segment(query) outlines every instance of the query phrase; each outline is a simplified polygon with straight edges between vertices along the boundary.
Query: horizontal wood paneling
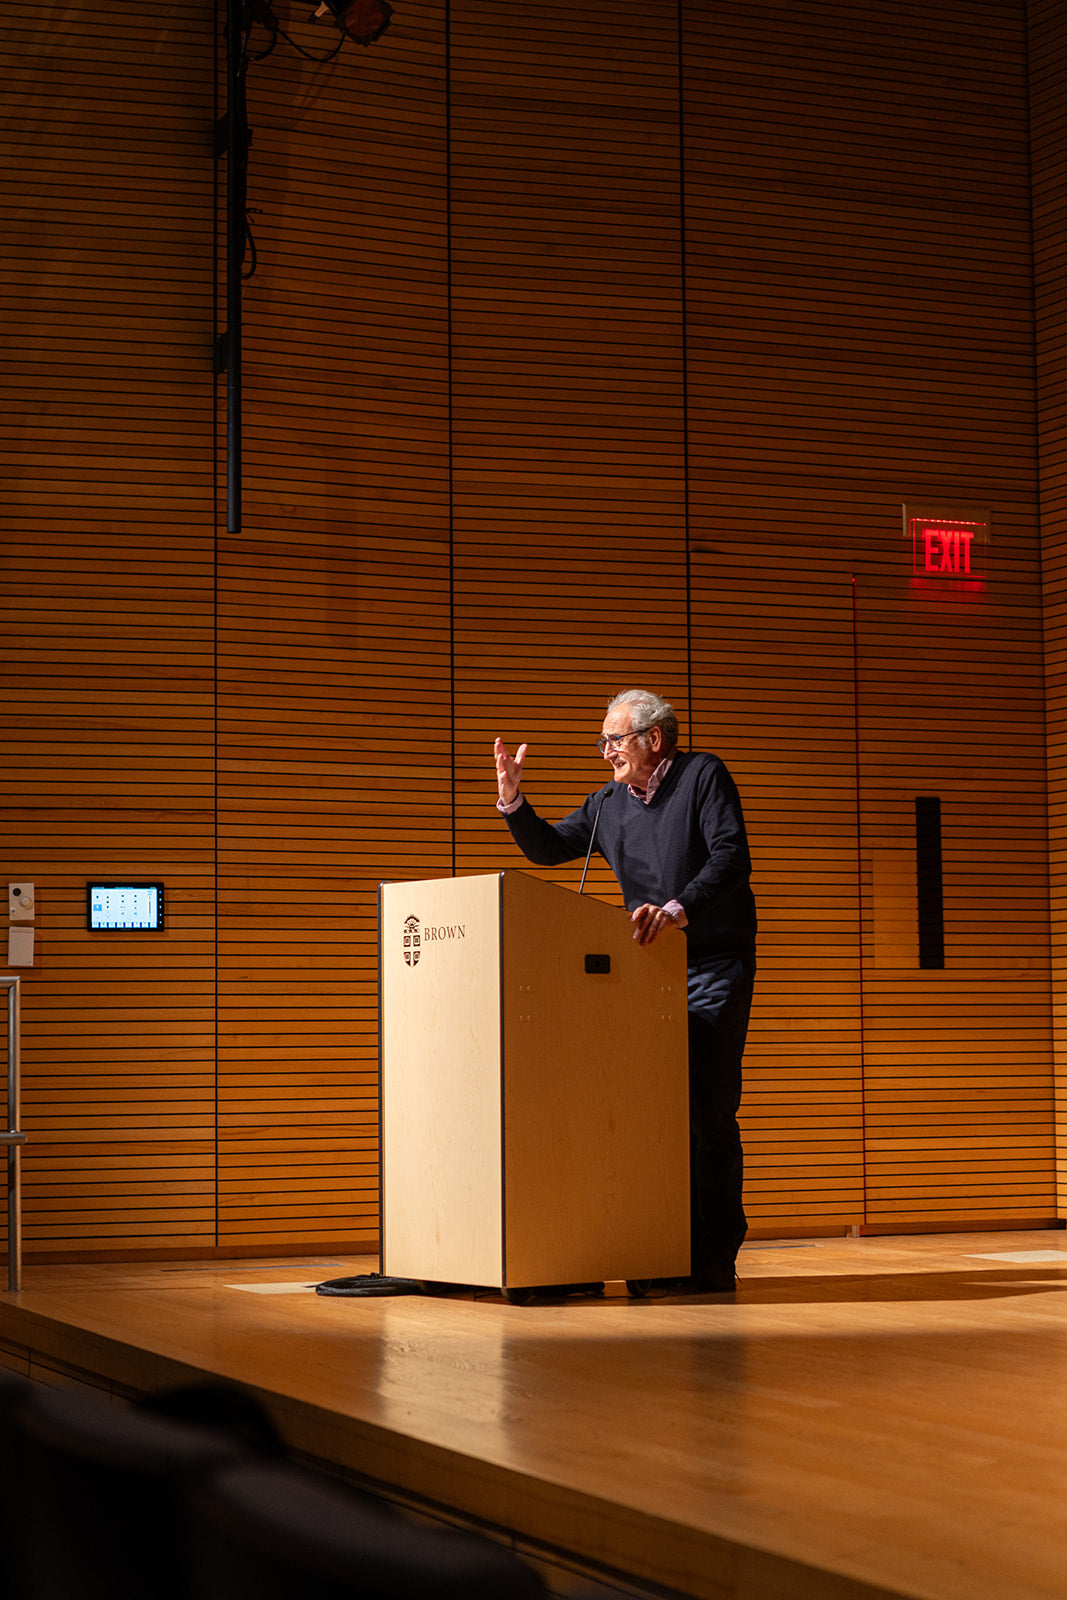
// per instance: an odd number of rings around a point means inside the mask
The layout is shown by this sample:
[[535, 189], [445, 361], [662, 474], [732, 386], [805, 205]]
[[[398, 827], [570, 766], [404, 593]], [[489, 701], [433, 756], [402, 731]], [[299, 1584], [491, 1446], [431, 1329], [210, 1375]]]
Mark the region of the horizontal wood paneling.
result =
[[1040, 471], [1050, 847], [1054, 1043], [1056, 1078], [1059, 1215], [1067, 1215], [1067, 1046], [1063, 986], [1067, 954], [1065, 820], [1067, 813], [1067, 743], [1065, 739], [1065, 706], [1067, 702], [1067, 390], [1067, 280], [1063, 268], [1067, 231], [1064, 174], [1067, 163], [1067, 19], [1054, 0], [1035, 0], [1028, 6], [1031, 108], [1031, 158], [1034, 240], [1038, 434]]
[[[871, 10], [825, 0], [807, 7], [739, 4], [684, 7], [689, 434], [695, 587], [694, 704], [720, 752], [733, 752], [755, 833], [762, 914], [762, 970], [747, 1063], [746, 1120], [754, 1217], [824, 1214], [870, 1225], [1052, 1215], [1042, 684], [1033, 438], [1025, 42], [1021, 9], [891, 6]], [[947, 971], [918, 973], [917, 949], [894, 970], [877, 960], [873, 860], [892, 848], [907, 853], [914, 930], [914, 794], [942, 794], [946, 818]], [[926, 498], [991, 505], [994, 515], [993, 576], [980, 593], [919, 591], [901, 533], [901, 503]], [[799, 1093], [817, 1101], [807, 1129], [798, 1117]], [[774, 1180], [784, 1158], [791, 1181]]]
[[[859, 580], [861, 825], [864, 860], [880, 846], [915, 848], [914, 795], [937, 794], [941, 802], [946, 969], [917, 972], [917, 958], [878, 965], [869, 944], [877, 911], [872, 886], [865, 883], [868, 1221], [890, 1223], [919, 1213], [940, 1221], [1055, 1215], [1054, 1132], [1049, 1061], [1048, 903], [1045, 812], [1041, 799], [1045, 759], [1038, 608], [1014, 599], [1011, 568], [1034, 566], [1032, 526], [995, 529], [996, 576], [989, 584], [942, 595], [880, 573]], [[993, 698], [974, 694], [985, 681], [998, 685]]]
[[[227, 164], [211, 162], [222, 47], [219, 5], [106, 7], [82, 27], [54, 5], [19, 3], [23, 44], [11, 78], [18, 158], [5, 173], [9, 245], [0, 273], [10, 352], [1, 387], [13, 533], [6, 550], [10, 725], [22, 758], [5, 769], [5, 829], [40, 893], [39, 960], [26, 982], [27, 1244], [38, 1251], [373, 1246], [377, 1231], [376, 884], [519, 864], [492, 804], [492, 736], [529, 741], [528, 791], [546, 815], [560, 816], [603, 780], [593, 741], [612, 692], [645, 682], [675, 701], [686, 740], [724, 756], [740, 783], [752, 835], [762, 931], [744, 1113], [750, 1218], [758, 1230], [939, 1226], [1050, 1217], [1055, 1203], [1025, 18], [1021, 0], [781, 4], [556, 3], [533, 13], [480, 0], [405, 0], [380, 42], [316, 65], [285, 40], [249, 69], [249, 198], [258, 265], [245, 287], [243, 526], [225, 531], [225, 381], [211, 384], [212, 341], [224, 318], [221, 248]], [[1043, 516], [1058, 528], [1062, 46], [1057, 15], [1032, 5]], [[936, 594], [911, 584], [900, 503], [963, 500], [992, 512], [991, 576], [982, 590]], [[920, 973], [914, 960], [912, 803], [917, 792], [943, 797], [947, 969]], [[89, 941], [80, 924], [86, 873], [166, 877], [171, 921], [157, 940]], [[314, 54], [337, 39], [291, 0], [276, 0], [282, 27]], [[1059, 568], [1053, 537], [1045, 592], [1050, 681], [1056, 689]], [[586, 891], [618, 902], [611, 874], [594, 865]], [[548, 875], [576, 887], [581, 863]]]
[[[8, 58], [4, 252], [0, 292], [9, 349], [0, 382], [5, 482], [4, 589], [7, 749], [3, 802], [4, 882], [24, 875], [37, 889], [36, 964], [23, 972], [23, 1053], [25, 1242], [28, 1252], [79, 1248], [199, 1248], [214, 1242], [214, 754], [212, 381], [213, 172], [208, 142], [214, 80], [211, 6], [193, 4], [178, 18], [160, 6], [98, 8], [87, 27], [49, 1], [17, 10], [18, 46]], [[169, 926], [157, 936], [89, 935], [85, 929], [85, 880], [128, 876], [166, 880]]]
[[[376, 890], [381, 880], [451, 869], [447, 315], [446, 203], [441, 8], [431, 3], [400, 9], [385, 40], [366, 50], [347, 44], [330, 67], [316, 67], [284, 42], [249, 74], [249, 118], [255, 132], [248, 176], [259, 264], [244, 293], [244, 526], [219, 549], [219, 1244], [228, 1247], [344, 1241], [374, 1247], [378, 1231], [377, 1129]], [[321, 55], [337, 37], [334, 29], [308, 27], [306, 9], [279, 4], [278, 18], [299, 44]]]
[[698, 548], [694, 556], [694, 743], [726, 758], [742, 792], [750, 835], [759, 920], [757, 996], [746, 1054], [743, 1130], [746, 1152], [746, 1207], [752, 1224], [763, 1228], [807, 1224], [851, 1226], [863, 1213], [863, 1123], [860, 964], [857, 936], [856, 790], [853, 703], [853, 630], [851, 586], [847, 572], [798, 564], [783, 574], [764, 552], [739, 545], [728, 536]]
[[[606, 769], [594, 746], [606, 702], [619, 689], [650, 679], [686, 704], [683, 321], [674, 19], [663, 9], [650, 31], [644, 10], [628, 0], [620, 6], [587, 5], [580, 19], [559, 3], [522, 18], [487, 3], [454, 6], [451, 50], [452, 314], [457, 756], [457, 866], [461, 871], [523, 865], [494, 810], [493, 737], [529, 743], [527, 790], [544, 815], [558, 818], [603, 781]], [[611, 872], [599, 860], [591, 865], [585, 892], [621, 903]], [[546, 876], [577, 888], [581, 861]]]

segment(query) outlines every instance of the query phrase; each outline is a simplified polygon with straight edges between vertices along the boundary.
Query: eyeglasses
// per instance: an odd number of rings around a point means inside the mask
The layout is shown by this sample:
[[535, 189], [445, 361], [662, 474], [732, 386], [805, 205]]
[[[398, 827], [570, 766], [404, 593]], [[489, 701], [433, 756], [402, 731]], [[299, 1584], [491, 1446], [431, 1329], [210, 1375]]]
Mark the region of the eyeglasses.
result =
[[649, 730], [655, 724], [629, 730], [625, 733], [601, 735], [596, 742], [598, 750], [601, 755], [605, 755], [609, 748], [613, 751], [620, 750], [623, 741]]

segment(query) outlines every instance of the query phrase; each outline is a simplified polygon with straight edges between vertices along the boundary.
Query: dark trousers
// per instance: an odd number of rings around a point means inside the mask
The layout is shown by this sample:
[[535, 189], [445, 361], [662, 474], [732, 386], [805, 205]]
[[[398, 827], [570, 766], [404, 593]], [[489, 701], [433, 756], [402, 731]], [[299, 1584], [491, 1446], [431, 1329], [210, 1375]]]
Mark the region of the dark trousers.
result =
[[692, 1271], [717, 1270], [732, 1264], [748, 1230], [743, 1205], [743, 1153], [737, 1117], [742, 1091], [742, 1059], [747, 1033], [756, 969], [754, 954], [705, 959], [690, 965], [688, 973], [691, 1212]]

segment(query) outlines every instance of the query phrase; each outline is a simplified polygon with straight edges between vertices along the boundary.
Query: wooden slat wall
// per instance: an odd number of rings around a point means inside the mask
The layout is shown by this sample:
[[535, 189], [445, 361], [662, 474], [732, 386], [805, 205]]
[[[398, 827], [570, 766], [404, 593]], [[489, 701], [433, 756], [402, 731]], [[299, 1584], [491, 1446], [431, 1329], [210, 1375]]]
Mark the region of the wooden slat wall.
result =
[[[997, 522], [995, 577], [979, 591], [932, 597], [895, 575], [867, 573], [858, 586], [862, 811], [864, 906], [867, 1216], [870, 1223], [893, 1227], [914, 1218], [944, 1224], [1016, 1216], [1021, 1222], [1055, 1215], [1054, 1138], [1048, 1053], [1048, 926], [1043, 712], [1032, 512], [1014, 528], [1006, 515]], [[908, 945], [878, 954], [878, 916], [894, 916], [893, 902], [880, 904], [872, 868], [880, 855], [902, 852], [915, 863], [915, 794], [938, 795], [941, 801], [946, 964], [944, 970], [917, 971], [913, 881], [910, 887]]]
[[[452, 862], [448, 484], [447, 258], [442, 7], [432, 1], [407, 6], [385, 45], [345, 48], [328, 68], [311, 63], [283, 42], [249, 73], [248, 101], [253, 140], [248, 182], [260, 264], [245, 293], [244, 532], [222, 542], [219, 562], [219, 1244], [233, 1249], [309, 1240], [374, 1245], [378, 1231], [377, 1131], [376, 892], [381, 880], [449, 872]], [[322, 55], [336, 38], [334, 29], [309, 27], [306, 6], [277, 6], [282, 26], [305, 48]]]
[[[723, 3], [684, 7], [686, 242], [695, 733], [731, 759], [749, 803], [759, 870], [762, 970], [747, 1069], [746, 1124], [751, 1215], [902, 1226], [1052, 1215], [1041, 653], [1032, 424], [1025, 46], [1022, 9], [1010, 6]], [[918, 973], [915, 946], [890, 970], [872, 959], [872, 854], [902, 850], [915, 920], [913, 795], [933, 792], [945, 797], [949, 959], [946, 973]], [[901, 502], [919, 499], [990, 503], [996, 530], [994, 578], [980, 592], [918, 590], [901, 533]], [[857, 869], [862, 873], [863, 942], [857, 941]]]
[[[379, 880], [518, 864], [492, 806], [491, 737], [530, 740], [529, 793], [556, 816], [603, 780], [593, 742], [610, 693], [643, 681], [671, 696], [694, 743], [724, 755], [743, 788], [755, 851], [763, 936], [744, 1114], [753, 1230], [968, 1225], [1046, 1219], [1055, 1210], [1023, 3], [807, 4], [583, 1], [576, 7], [405, 0], [383, 40], [317, 67], [284, 42], [249, 72], [250, 200], [259, 261], [245, 292], [245, 509], [240, 535], [225, 533], [222, 382], [211, 393], [210, 352], [223, 281], [210, 149], [222, 7], [109, 9], [54, 50], [61, 14], [46, 2], [25, 12], [34, 52], [18, 82], [22, 159], [10, 176], [21, 230], [0, 279], [17, 323], [8, 442], [23, 484], [14, 561], [24, 752], [6, 817], [31, 817], [11, 865], [42, 888], [41, 962], [27, 978], [27, 1244], [36, 1251], [370, 1247], [377, 1235], [375, 889]], [[995, 529], [992, 577], [982, 590], [935, 594], [912, 585], [899, 508], [909, 498], [989, 504]], [[944, 799], [949, 968], [920, 974], [908, 945], [911, 800], [929, 791]], [[104, 869], [165, 876], [175, 909], [167, 934], [113, 951], [80, 931], [82, 883]], [[311, 51], [337, 37], [278, 0], [281, 24]], [[586, 890], [618, 900], [602, 867]], [[47, 148], [49, 184], [26, 181]], [[75, 1022], [91, 988], [102, 1006]]]
[[1053, 1004], [1057, 1097], [1059, 1215], [1067, 1217], [1067, 1041], [1064, 985], [1067, 974], [1067, 709], [1067, 277], [1064, 270], [1067, 242], [1067, 17], [1057, 0], [1031, 0], [1028, 6], [1032, 133], [1031, 152], [1035, 270], [1038, 423], [1042, 538], [1052, 926]]
[[[104, 5], [76, 21], [69, 6], [46, 2], [7, 12], [4, 246], [0, 268], [4, 326], [4, 638], [9, 665], [5, 683], [4, 884], [23, 875], [37, 887], [36, 964], [23, 980], [24, 1107], [34, 1146], [25, 1164], [26, 1239], [29, 1250], [198, 1248], [214, 1240], [213, 565], [212, 378], [213, 171], [208, 138], [214, 83], [212, 6]], [[85, 934], [85, 880], [128, 875], [166, 879], [170, 914], [168, 931], [146, 938]]]
[[[595, 747], [606, 702], [615, 691], [650, 680], [686, 709], [686, 660], [682, 285], [675, 17], [665, 5], [652, 18], [639, 0], [545, 5], [534, 13], [464, 0], [452, 7], [451, 80], [452, 278], [458, 870], [483, 870], [522, 864], [494, 810], [493, 737], [530, 744], [526, 778], [532, 801], [557, 818], [603, 781], [607, 770]], [[613, 879], [604, 866], [592, 866], [586, 890], [619, 902]], [[580, 880], [580, 862], [554, 876], [575, 888]]]
[[743, 794], [753, 856], [759, 920], [757, 998], [746, 1055], [744, 1121], [747, 1208], [752, 1225], [786, 1232], [795, 1227], [851, 1227], [863, 1217], [863, 1084], [857, 882], [852, 588], [847, 574], [795, 552], [784, 576], [778, 560], [728, 537], [703, 539], [694, 553], [694, 743], [726, 756]]

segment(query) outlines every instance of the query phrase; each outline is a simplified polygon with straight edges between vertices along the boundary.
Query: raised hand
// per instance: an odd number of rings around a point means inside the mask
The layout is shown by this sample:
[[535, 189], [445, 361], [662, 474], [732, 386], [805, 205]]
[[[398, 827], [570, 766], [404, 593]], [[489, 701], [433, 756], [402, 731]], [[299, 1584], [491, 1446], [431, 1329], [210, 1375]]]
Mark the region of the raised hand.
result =
[[522, 771], [528, 747], [526, 743], [521, 744], [513, 757], [507, 749], [499, 736], [494, 743], [494, 750], [499, 798], [505, 804], [510, 804], [518, 797], [520, 790]]

